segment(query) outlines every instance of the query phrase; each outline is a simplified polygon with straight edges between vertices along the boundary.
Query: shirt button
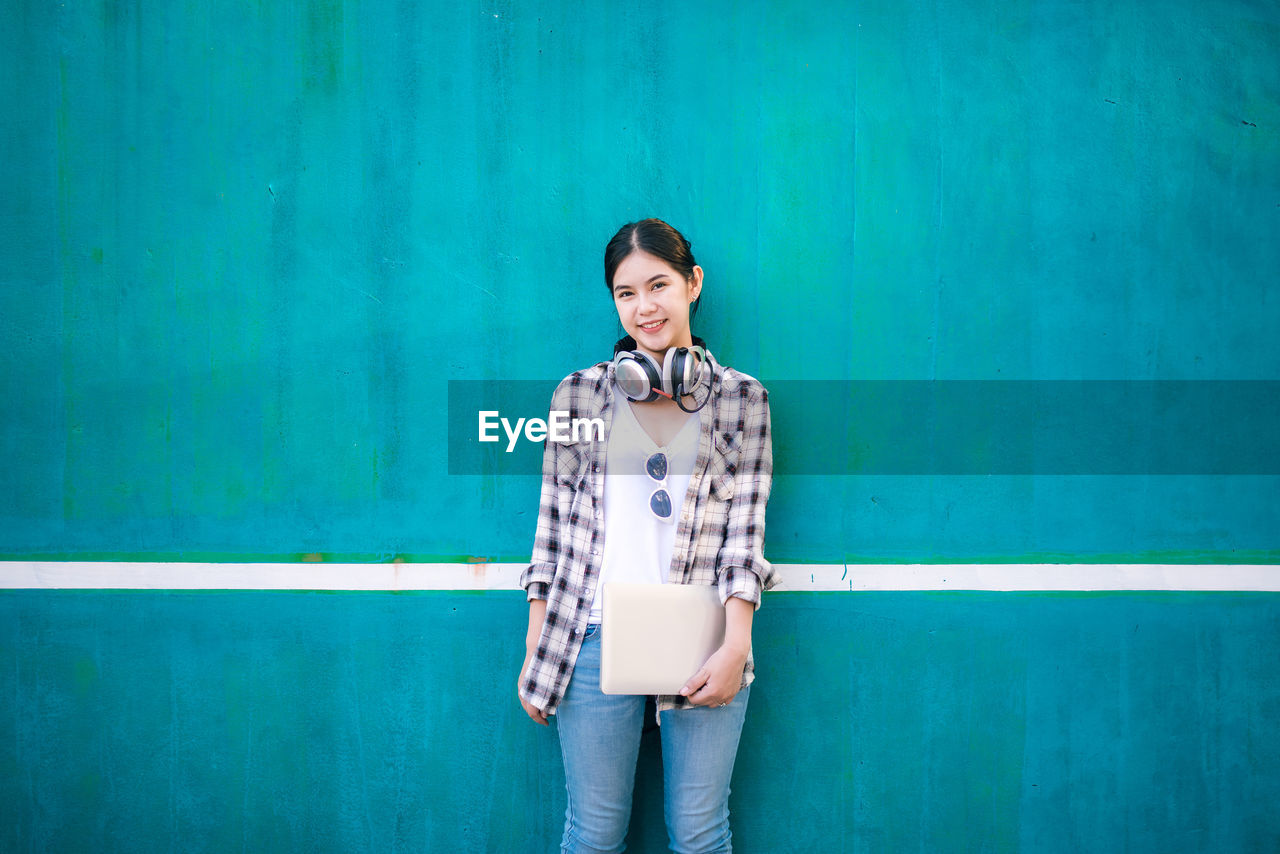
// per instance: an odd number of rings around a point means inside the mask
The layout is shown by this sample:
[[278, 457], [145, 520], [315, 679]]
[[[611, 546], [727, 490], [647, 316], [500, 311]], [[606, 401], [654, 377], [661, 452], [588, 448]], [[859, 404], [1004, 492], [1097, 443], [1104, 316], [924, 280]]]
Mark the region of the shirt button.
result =
[[599, 464], [593, 464], [593, 471], [595, 472], [599, 472], [600, 468]]

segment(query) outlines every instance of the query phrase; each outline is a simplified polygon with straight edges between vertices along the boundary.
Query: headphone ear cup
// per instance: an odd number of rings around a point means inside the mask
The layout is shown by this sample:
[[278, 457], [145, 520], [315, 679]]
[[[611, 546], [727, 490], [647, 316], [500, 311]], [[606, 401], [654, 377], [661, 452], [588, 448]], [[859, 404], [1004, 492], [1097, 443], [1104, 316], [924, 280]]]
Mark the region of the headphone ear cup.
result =
[[621, 351], [615, 357], [615, 383], [628, 399], [641, 402], [654, 400], [658, 396], [654, 389], [661, 387], [662, 381], [655, 361], [645, 353], [637, 351]]
[[693, 375], [689, 381], [692, 383], [691, 388], [701, 385], [705, 376], [709, 380], [711, 369], [709, 362], [709, 353], [703, 347], [695, 345], [690, 351], [690, 358], [691, 362], [696, 362], [696, 369], [690, 368]]
[[689, 393], [697, 386], [701, 375], [702, 364], [691, 350], [682, 348], [683, 358], [680, 371], [682, 382], [682, 389], [684, 393]]
[[664, 356], [661, 372], [661, 387], [664, 393], [672, 397], [675, 392], [675, 378], [680, 360], [679, 348], [668, 348]]
[[678, 388], [680, 394], [690, 394], [701, 379], [703, 364], [695, 355], [693, 350], [682, 347], [670, 349], [664, 362], [664, 381], [668, 392], [674, 396]]
[[637, 362], [642, 368], [649, 386], [649, 393], [645, 400], [650, 401], [657, 399], [659, 390], [663, 390], [662, 366], [650, 355], [642, 351], [635, 351], [634, 355], [637, 357]]

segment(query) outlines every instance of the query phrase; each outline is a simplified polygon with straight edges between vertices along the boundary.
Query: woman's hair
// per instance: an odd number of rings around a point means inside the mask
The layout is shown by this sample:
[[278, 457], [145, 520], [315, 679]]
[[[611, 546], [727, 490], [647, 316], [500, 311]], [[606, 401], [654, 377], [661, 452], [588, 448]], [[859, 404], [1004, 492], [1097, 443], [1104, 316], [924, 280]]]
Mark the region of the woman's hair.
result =
[[[687, 280], [692, 278], [695, 261], [689, 241], [677, 230], [664, 221], [654, 217], [623, 225], [608, 243], [605, 252], [605, 285], [612, 294], [614, 276], [620, 263], [634, 252], [640, 250], [663, 260]], [[624, 344], [626, 349], [634, 349], [636, 345], [630, 336], [625, 336], [615, 347], [615, 352]], [[700, 295], [690, 306], [690, 320], [694, 319], [700, 299]], [[695, 343], [701, 344], [701, 340], [695, 338]]]

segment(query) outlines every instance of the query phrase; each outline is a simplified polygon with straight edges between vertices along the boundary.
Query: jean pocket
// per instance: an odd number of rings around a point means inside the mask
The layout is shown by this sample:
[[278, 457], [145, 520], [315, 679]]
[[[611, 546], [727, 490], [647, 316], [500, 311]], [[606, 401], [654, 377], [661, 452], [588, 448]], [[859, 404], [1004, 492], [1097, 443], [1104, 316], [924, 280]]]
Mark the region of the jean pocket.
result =
[[599, 634], [599, 624], [591, 624], [587, 626], [583, 636], [584, 641], [592, 638]]

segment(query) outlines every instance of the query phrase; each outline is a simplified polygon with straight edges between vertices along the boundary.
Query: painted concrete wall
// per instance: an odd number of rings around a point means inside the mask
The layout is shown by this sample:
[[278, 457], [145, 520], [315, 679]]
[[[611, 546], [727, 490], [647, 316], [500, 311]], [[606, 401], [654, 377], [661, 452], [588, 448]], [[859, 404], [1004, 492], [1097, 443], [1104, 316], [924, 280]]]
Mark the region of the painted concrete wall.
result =
[[[0, 559], [522, 560], [532, 540], [535, 479], [447, 476], [444, 404], [448, 379], [553, 379], [606, 355], [618, 328], [599, 275], [604, 242], [623, 221], [657, 214], [686, 231], [708, 276], [698, 329], [725, 362], [767, 379], [788, 380], [1274, 380], [1280, 377], [1280, 63], [1280, 10], [1250, 2], [733, 4], [83, 3], [11, 2], [0, 30]], [[0, 592], [0, 848], [7, 850], [548, 850], [562, 809], [555, 736], [524, 725], [510, 695], [523, 621], [518, 594], [98, 593]], [[1269, 594], [793, 594], [777, 594], [758, 615], [759, 682], [733, 800], [741, 851], [1274, 851], [1279, 846], [1277, 599]], [[769, 516], [769, 557], [788, 562], [1277, 562], [1278, 474], [787, 476], [784, 455]], [[654, 850], [656, 794], [642, 790], [636, 850]], [[858, 413], [888, 431], [902, 413]]]
[[[650, 214], [667, 218], [689, 234], [708, 281], [698, 327], [726, 363], [770, 379], [1274, 380], [1280, 376], [1277, 221], [1280, 199], [1280, 15], [1273, 5], [1240, 2], [740, 4], [311, 3], [10, 3], [0, 53], [4, 67], [0, 311], [3, 315], [0, 516], [3, 557], [175, 558], [518, 559], [528, 554], [535, 480], [445, 478], [444, 407], [448, 379], [554, 379], [608, 355], [618, 325], [601, 280], [603, 245], [621, 223]], [[1275, 560], [1280, 514], [1274, 477], [884, 477], [782, 482], [770, 514], [772, 556], [780, 560]], [[901, 412], [858, 411], [856, 418], [894, 430]]]
[[[7, 851], [440, 851], [545, 852], [555, 849], [565, 805], [556, 733], [528, 722], [510, 691], [523, 649], [511, 632], [526, 611], [520, 594], [214, 593], [0, 591], [0, 692], [7, 700], [0, 726], [0, 848]], [[747, 852], [1271, 852], [1280, 844], [1280, 745], [1273, 726], [1280, 709], [1280, 627], [1274, 594], [1132, 594], [967, 593], [776, 594], [758, 614], [758, 671], [732, 787], [736, 850]], [[646, 741], [630, 851], [664, 851], [656, 744]]]

